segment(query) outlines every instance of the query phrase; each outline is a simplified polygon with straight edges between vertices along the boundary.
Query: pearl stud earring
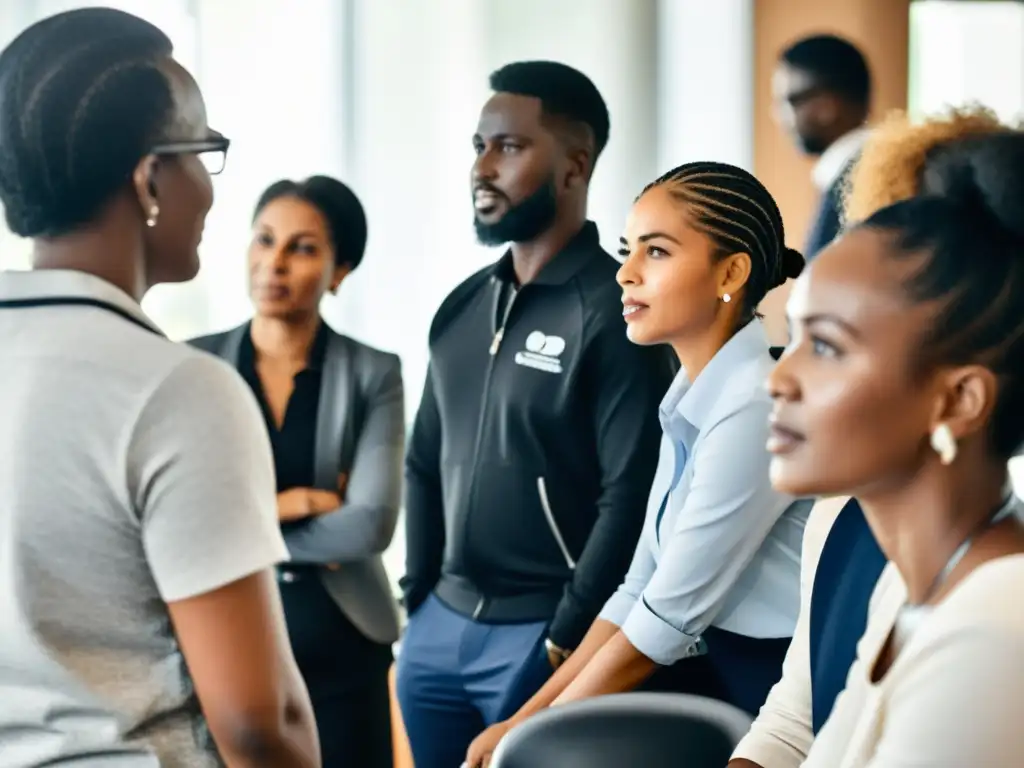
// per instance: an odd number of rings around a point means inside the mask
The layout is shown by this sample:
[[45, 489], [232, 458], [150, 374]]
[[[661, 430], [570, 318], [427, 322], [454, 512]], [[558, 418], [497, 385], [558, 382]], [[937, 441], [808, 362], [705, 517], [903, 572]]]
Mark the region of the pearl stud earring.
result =
[[930, 437], [930, 444], [932, 448], [939, 455], [941, 463], [948, 466], [955, 460], [957, 453], [957, 445], [956, 440], [948, 424], [944, 423], [940, 423], [933, 430]]

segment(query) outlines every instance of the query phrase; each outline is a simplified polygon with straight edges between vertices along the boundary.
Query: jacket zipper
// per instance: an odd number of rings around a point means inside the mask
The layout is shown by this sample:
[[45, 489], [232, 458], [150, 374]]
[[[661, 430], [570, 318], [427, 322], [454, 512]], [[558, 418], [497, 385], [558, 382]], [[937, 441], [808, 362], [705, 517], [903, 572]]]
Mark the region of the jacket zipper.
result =
[[[462, 527], [463, 549], [467, 554], [465, 560], [467, 571], [471, 571], [468, 554], [468, 546], [471, 516], [471, 512], [475, 498], [476, 480], [485, 419], [489, 402], [490, 386], [494, 365], [495, 357], [500, 346], [511, 310], [518, 296], [517, 290], [509, 299], [502, 315], [500, 327], [495, 328], [494, 335], [489, 350], [489, 357], [485, 374], [480, 411], [474, 444], [473, 461], [470, 476], [471, 485], [469, 495], [466, 518]], [[482, 597], [475, 608], [472, 617], [476, 620], [484, 608], [485, 598]], [[492, 312], [492, 323], [497, 326], [497, 314]], [[499, 283], [496, 303], [501, 297], [501, 289]]]
[[508, 320], [512, 307], [515, 302], [518, 295], [518, 291], [514, 291], [508, 301], [504, 311], [500, 326], [496, 330], [490, 347], [489, 352], [492, 357], [496, 355], [500, 347]]
[[542, 509], [546, 518], [550, 530], [563, 556], [566, 563], [570, 570], [575, 570], [576, 566], [576, 562], [573, 558], [558, 527], [551, 508], [544, 477], [538, 477], [537, 482], [538, 492]]

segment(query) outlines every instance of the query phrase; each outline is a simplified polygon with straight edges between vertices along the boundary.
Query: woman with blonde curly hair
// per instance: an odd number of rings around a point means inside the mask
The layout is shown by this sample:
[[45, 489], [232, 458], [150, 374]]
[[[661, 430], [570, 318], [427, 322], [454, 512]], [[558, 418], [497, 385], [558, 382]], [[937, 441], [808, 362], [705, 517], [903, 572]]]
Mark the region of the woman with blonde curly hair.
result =
[[844, 196], [844, 225], [865, 220], [878, 210], [918, 194], [930, 159], [946, 145], [966, 138], [1018, 130], [1000, 121], [993, 111], [981, 104], [968, 107], [954, 108], [916, 123], [903, 111], [894, 111], [875, 128], [863, 151], [860, 159], [850, 172]]
[[[819, 730], [828, 719], [856, 656], [856, 648], [867, 623], [869, 602], [887, 560], [875, 539], [857, 500], [827, 499], [812, 511], [804, 537], [802, 608], [780, 681], [772, 690], [750, 733], [737, 749], [729, 768], [795, 768], [803, 763]], [[892, 115], [875, 130], [851, 176], [845, 199], [846, 222], [851, 225], [866, 220], [877, 211], [918, 195], [924, 184], [939, 195], [949, 185], [935, 175], [948, 174], [950, 152], [956, 152], [960, 144], [1017, 132], [983, 107], [956, 109], [916, 124], [903, 113]]]

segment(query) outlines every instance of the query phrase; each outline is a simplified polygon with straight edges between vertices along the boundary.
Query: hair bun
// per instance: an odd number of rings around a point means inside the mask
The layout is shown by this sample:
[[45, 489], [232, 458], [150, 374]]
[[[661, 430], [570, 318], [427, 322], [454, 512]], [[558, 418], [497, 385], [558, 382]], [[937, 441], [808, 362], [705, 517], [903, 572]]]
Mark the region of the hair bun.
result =
[[783, 282], [788, 279], [796, 279], [802, 272], [806, 262], [804, 256], [797, 250], [786, 246], [783, 251], [781, 262]]
[[922, 195], [942, 197], [978, 225], [999, 230], [1012, 239], [1024, 241], [1024, 174], [1019, 173], [1024, 164], [1024, 133], [1012, 131], [1000, 134], [968, 138], [948, 144], [935, 152], [927, 161], [922, 176]]

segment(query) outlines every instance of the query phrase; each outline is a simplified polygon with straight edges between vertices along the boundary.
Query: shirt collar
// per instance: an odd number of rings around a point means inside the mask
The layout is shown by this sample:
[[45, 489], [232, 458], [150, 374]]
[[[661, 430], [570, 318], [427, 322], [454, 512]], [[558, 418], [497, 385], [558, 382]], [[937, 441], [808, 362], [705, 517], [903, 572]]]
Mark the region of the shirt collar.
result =
[[[587, 221], [575, 236], [565, 245], [561, 251], [545, 265], [534, 279], [531, 284], [558, 285], [567, 282], [595, 256], [595, 250], [599, 248], [599, 235], [595, 222]], [[511, 248], [502, 255], [493, 268], [493, 277], [506, 282], [515, 282], [515, 275], [513, 266]]]
[[861, 150], [870, 133], [866, 127], [860, 127], [845, 134], [831, 144], [819, 158], [812, 172], [812, 178], [817, 188], [823, 192], [829, 189], [840, 177], [849, 163]]
[[41, 269], [26, 271], [10, 271], [0, 273], [0, 300], [17, 300], [47, 298], [85, 298], [109, 304], [123, 311], [160, 335], [164, 335], [158, 325], [146, 315], [137, 301], [112, 283], [89, 273], [73, 270]]
[[675, 434], [680, 418], [698, 432], [702, 429], [705, 419], [712, 410], [718, 399], [726, 389], [728, 380], [744, 362], [769, 355], [769, 344], [760, 320], [755, 319], [742, 328], [721, 348], [692, 383], [688, 377], [685, 368], [679, 371], [661, 403], [659, 413], [663, 429], [671, 434]]

